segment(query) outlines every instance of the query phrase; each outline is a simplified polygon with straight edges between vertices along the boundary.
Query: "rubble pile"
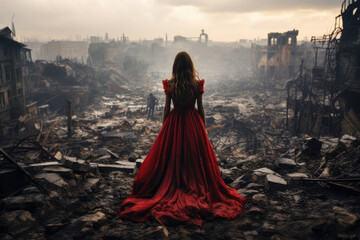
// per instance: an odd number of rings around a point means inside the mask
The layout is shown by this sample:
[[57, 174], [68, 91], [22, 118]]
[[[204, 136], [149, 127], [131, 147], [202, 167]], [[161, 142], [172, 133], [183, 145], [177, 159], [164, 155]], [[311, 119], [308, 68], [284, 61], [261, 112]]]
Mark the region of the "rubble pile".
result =
[[37, 102], [41, 116], [53, 113], [55, 117], [57, 113], [64, 114], [65, 104], [67, 99], [71, 100], [76, 111], [80, 111], [94, 102], [96, 96], [105, 96], [108, 92], [113, 93], [115, 92], [119, 94], [129, 91], [129, 86], [135, 84], [127, 79], [125, 74], [114, 66], [110, 64], [97, 68], [92, 67], [74, 62], [68, 59], [63, 59], [60, 57], [54, 62], [50, 62], [38, 60], [30, 64], [29, 71], [29, 80], [26, 81], [29, 101]]
[[[47, 191], [28, 184], [30, 180], [25, 178], [19, 186], [12, 186], [6, 182], [19, 182], [19, 170], [8, 164], [2, 155], [1, 162], [9, 170], [0, 172], [2, 194], [0, 220], [0, 239], [139, 239], [194, 239], [356, 239], [360, 237], [359, 216], [360, 207], [358, 199], [359, 190], [360, 138], [348, 135], [338, 138], [330, 137], [312, 138], [308, 136], [291, 136], [285, 128], [283, 107], [286, 100], [284, 90], [275, 89], [263, 92], [252, 90], [219, 94], [220, 90], [216, 85], [208, 88], [205, 97], [208, 135], [213, 145], [224, 181], [248, 199], [243, 215], [233, 220], [218, 219], [204, 224], [201, 228], [190, 226], [164, 226], [155, 220], [144, 223], [135, 223], [117, 218], [117, 207], [130, 193], [133, 180], [161, 128], [161, 99], [153, 120], [146, 119], [145, 90], [136, 90], [125, 93], [94, 97], [94, 103], [72, 117], [72, 138], [67, 138], [67, 119], [63, 116], [50, 117], [38, 126], [38, 134], [0, 146]], [[158, 96], [162, 93], [160, 82], [148, 82], [148, 89]]]

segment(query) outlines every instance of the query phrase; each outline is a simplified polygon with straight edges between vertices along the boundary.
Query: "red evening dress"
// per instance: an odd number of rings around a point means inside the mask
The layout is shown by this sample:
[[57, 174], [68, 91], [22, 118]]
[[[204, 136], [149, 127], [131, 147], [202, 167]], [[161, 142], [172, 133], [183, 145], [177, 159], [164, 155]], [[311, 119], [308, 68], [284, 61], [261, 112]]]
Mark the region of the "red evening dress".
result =
[[[155, 218], [163, 224], [176, 224], [187, 223], [201, 226], [204, 220], [210, 220], [218, 217], [232, 219], [240, 215], [247, 200], [238, 194], [237, 190], [231, 188], [223, 182], [214, 151], [208, 138], [207, 133], [200, 115], [194, 106], [197, 99], [193, 98], [184, 107], [174, 103], [174, 109], [171, 110], [162, 127], [151, 149], [142, 164], [134, 181], [131, 195], [124, 201], [118, 209], [120, 218], [132, 220], [138, 222], [143, 222], [151, 218]], [[173, 93], [166, 80], [163, 81], [164, 92], [173, 98]], [[202, 94], [204, 90], [204, 80], [201, 80], [198, 86], [198, 94]]]

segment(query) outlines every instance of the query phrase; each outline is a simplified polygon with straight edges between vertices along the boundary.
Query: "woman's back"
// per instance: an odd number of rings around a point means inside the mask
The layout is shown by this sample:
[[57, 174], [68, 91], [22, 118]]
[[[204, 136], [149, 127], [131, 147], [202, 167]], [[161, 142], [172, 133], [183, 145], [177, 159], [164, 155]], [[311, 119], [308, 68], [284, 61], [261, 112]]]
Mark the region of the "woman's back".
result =
[[[188, 98], [182, 98], [176, 95], [178, 94], [175, 88], [174, 80], [163, 80], [163, 86], [166, 94], [170, 94], [169, 95], [173, 101], [175, 110], [176, 109], [190, 109], [194, 108], [196, 99], [198, 99], [204, 91], [204, 80], [195, 80], [195, 84], [196, 84], [194, 88], [193, 94], [189, 96], [186, 97]], [[189, 89], [185, 88], [184, 87], [183, 91], [190, 91]], [[188, 88], [189, 88], [193, 86], [188, 86]]]

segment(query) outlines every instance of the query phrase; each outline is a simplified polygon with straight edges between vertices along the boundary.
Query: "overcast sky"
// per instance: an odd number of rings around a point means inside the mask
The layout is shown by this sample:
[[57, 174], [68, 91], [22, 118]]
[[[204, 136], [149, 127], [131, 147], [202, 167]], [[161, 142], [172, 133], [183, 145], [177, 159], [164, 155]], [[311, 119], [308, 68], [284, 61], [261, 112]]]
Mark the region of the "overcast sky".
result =
[[21, 37], [36, 38], [41, 40], [60, 39], [73, 39], [77, 36], [83, 37], [94, 35], [104, 36], [107, 31], [112, 39], [119, 37], [124, 33], [132, 40], [147, 39], [162, 37], [167, 33], [170, 40], [176, 35], [191, 37], [198, 36], [203, 28], [211, 40], [218, 41], [236, 41], [240, 39], [266, 38], [268, 32], [281, 32], [298, 28], [300, 39], [314, 35], [319, 36], [330, 32], [334, 24], [334, 19], [340, 12], [342, 0], [0, 0], [0, 27], [11, 26], [11, 20], [13, 13], [18, 41]]

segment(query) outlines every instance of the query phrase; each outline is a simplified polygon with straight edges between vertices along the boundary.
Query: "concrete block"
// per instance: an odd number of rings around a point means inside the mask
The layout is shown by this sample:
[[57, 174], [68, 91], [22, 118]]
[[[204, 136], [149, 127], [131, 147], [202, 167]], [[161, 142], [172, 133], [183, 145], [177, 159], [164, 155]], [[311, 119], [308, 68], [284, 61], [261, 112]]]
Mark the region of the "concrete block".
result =
[[60, 166], [48, 166], [50, 167], [45, 167], [43, 170], [43, 172], [53, 173], [57, 173], [58, 174], [62, 177], [66, 179], [72, 179], [73, 177], [73, 171], [71, 169], [62, 167]]
[[290, 173], [286, 175], [288, 177], [292, 180], [296, 180], [301, 179], [308, 178], [308, 175], [304, 173]]
[[135, 163], [136, 163], [136, 168], [138, 168], [139, 169], [145, 159], [145, 158], [141, 159], [137, 159]]
[[295, 168], [297, 165], [295, 161], [289, 158], [281, 158], [279, 159], [278, 160], [278, 165], [279, 167], [288, 169]]
[[52, 184], [57, 186], [58, 187], [66, 187], [68, 184], [63, 180], [59, 174], [55, 173], [43, 173], [33, 176], [38, 179], [44, 179], [51, 183]]
[[78, 159], [74, 157], [64, 156], [63, 159], [64, 165], [69, 168], [75, 171], [84, 172], [89, 172], [90, 170], [90, 165], [84, 160]]
[[109, 173], [113, 171], [120, 171], [128, 173], [133, 173], [134, 171], [134, 167], [130, 166], [123, 165], [117, 164], [98, 164], [99, 170], [102, 173]]
[[254, 169], [254, 174], [261, 176], [267, 175], [268, 174], [275, 174], [275, 172], [268, 168], [260, 168], [255, 170]]
[[265, 178], [265, 188], [268, 190], [274, 191], [278, 191], [286, 189], [287, 185], [287, 182], [282, 178], [272, 174], [267, 174]]
[[99, 184], [100, 183], [99, 178], [89, 178], [85, 180], [84, 184], [83, 189], [89, 191], [94, 191], [97, 187]]

